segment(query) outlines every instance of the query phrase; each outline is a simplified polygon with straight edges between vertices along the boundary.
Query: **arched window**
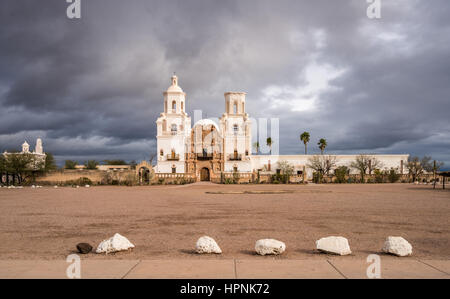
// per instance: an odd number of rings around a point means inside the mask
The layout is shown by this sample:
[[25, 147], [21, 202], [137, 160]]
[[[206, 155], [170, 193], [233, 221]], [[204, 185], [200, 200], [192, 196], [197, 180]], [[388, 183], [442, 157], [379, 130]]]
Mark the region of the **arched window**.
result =
[[164, 132], [167, 131], [167, 121], [165, 120], [163, 120], [163, 130]]
[[177, 133], [177, 125], [176, 124], [172, 124], [171, 127], [171, 131], [172, 135], [176, 135]]
[[173, 113], [176, 113], [176, 103], [175, 99], [172, 103], [172, 109]]
[[164, 156], [164, 152], [162, 148], [160, 151], [160, 156]]
[[181, 105], [181, 110], [183, 113], [184, 109], [184, 103], [182, 100]]
[[234, 114], [237, 114], [238, 107], [236, 101], [233, 106], [233, 110]]
[[172, 165], [172, 173], [175, 174], [176, 172], [176, 166], [174, 165]]

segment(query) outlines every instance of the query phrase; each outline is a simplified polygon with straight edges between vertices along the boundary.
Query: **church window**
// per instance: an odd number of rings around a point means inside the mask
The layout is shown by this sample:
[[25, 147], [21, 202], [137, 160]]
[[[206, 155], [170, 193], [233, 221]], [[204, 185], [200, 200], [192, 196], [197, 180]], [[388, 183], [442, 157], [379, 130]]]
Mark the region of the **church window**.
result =
[[174, 166], [172, 166], [172, 173], [175, 174], [176, 172], [176, 167]]
[[164, 152], [162, 148], [160, 151], [160, 156], [164, 156]]
[[177, 125], [176, 124], [172, 124], [171, 129], [171, 131], [172, 135], [176, 135], [177, 133]]
[[233, 127], [234, 136], [235, 134], [236, 136], [239, 130], [239, 128], [237, 124], [234, 124]]
[[237, 110], [238, 108], [237, 103], [234, 103], [233, 108], [234, 115], [235, 114], [237, 114]]
[[172, 107], [173, 113], [176, 113], [176, 103], [175, 99], [172, 103]]

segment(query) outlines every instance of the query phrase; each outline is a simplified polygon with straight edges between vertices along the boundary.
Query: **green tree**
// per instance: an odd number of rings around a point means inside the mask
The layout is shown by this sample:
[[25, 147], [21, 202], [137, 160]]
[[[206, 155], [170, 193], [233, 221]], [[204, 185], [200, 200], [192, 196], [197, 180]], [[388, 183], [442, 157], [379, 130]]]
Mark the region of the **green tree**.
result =
[[309, 143], [310, 139], [310, 133], [308, 132], [303, 132], [300, 136], [300, 140], [304, 143], [305, 149], [305, 155], [307, 155], [307, 144]]
[[88, 160], [85, 164], [86, 169], [91, 170], [95, 170], [99, 164], [99, 162], [95, 160]]
[[5, 157], [4, 163], [4, 167], [6, 172], [12, 174], [18, 180], [18, 184], [21, 184], [29, 178], [33, 176], [37, 172], [42, 171], [45, 165], [45, 161], [37, 160], [35, 155], [28, 153], [8, 153]]
[[349, 174], [350, 171], [348, 167], [344, 166], [340, 166], [336, 168], [334, 172], [336, 179], [336, 183], [337, 183], [341, 184], [346, 182], [346, 178]]
[[266, 140], [267, 147], [268, 145], [270, 149], [270, 155], [272, 155], [272, 149], [273, 141], [271, 137], [268, 137]]
[[47, 172], [52, 171], [57, 169], [57, 164], [56, 166], [55, 160], [53, 154], [49, 153], [46, 153], [45, 163], [44, 172]]
[[104, 160], [104, 163], [108, 165], [128, 165], [128, 163], [127, 163], [123, 160], [117, 159], [113, 159], [115, 160]]
[[319, 148], [321, 151], [322, 156], [324, 153], [325, 148], [327, 147], [327, 143], [326, 139], [322, 138], [321, 138], [318, 143]]
[[391, 183], [395, 183], [399, 180], [401, 176], [396, 169], [392, 168], [391, 168], [387, 174], [389, 182]]
[[70, 160], [66, 160], [65, 163], [65, 167], [63, 168], [68, 169], [76, 169], [76, 167], [78, 163], [76, 161]]

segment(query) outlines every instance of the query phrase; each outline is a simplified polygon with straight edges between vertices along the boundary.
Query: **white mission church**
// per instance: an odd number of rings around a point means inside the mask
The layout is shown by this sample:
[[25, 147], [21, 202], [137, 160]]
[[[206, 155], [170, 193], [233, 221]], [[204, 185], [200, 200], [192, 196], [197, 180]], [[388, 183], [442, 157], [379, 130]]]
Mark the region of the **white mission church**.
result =
[[[313, 171], [306, 166], [312, 155], [252, 155], [252, 138], [251, 121], [246, 110], [246, 92], [225, 92], [225, 112], [217, 123], [207, 119], [203, 119], [197, 122], [191, 128], [191, 119], [185, 111], [186, 105], [186, 94], [178, 84], [178, 78], [174, 75], [171, 79], [171, 85], [164, 94], [164, 111], [157, 120], [157, 146], [158, 156], [155, 171], [157, 175], [161, 177], [165, 174], [181, 174], [188, 175], [198, 181], [216, 180], [225, 174], [237, 173], [250, 176], [258, 172], [271, 173], [277, 173], [279, 161], [286, 161], [293, 165], [295, 173], [301, 175], [305, 172], [306, 177], [311, 178]], [[370, 155], [381, 163], [383, 169], [396, 168], [400, 174], [406, 173], [405, 165], [409, 155]], [[336, 167], [342, 165], [348, 166], [351, 162], [355, 160], [357, 155], [333, 155], [336, 160]]]

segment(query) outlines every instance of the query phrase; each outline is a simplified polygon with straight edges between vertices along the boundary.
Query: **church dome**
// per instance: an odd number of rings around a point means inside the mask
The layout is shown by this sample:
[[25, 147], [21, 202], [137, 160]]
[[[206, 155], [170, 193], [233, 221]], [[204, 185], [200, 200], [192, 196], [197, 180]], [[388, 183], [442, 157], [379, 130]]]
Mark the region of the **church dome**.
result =
[[183, 92], [183, 91], [179, 85], [178, 87], [178, 77], [175, 75], [173, 75], [171, 79], [172, 83], [172, 84], [167, 90], [167, 92]]
[[216, 128], [217, 132], [220, 132], [219, 126], [213, 121], [209, 119], [201, 119], [195, 123], [193, 127], [200, 126], [204, 127], [207, 126], [214, 126]]

